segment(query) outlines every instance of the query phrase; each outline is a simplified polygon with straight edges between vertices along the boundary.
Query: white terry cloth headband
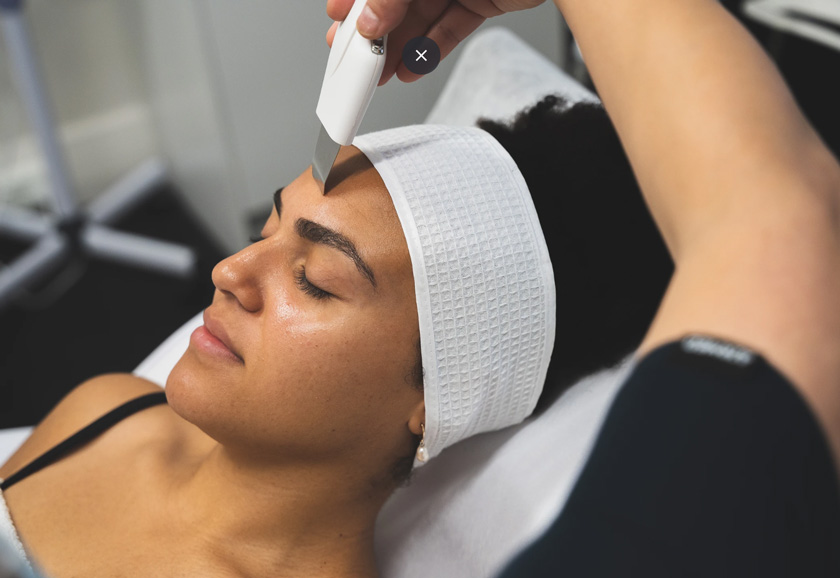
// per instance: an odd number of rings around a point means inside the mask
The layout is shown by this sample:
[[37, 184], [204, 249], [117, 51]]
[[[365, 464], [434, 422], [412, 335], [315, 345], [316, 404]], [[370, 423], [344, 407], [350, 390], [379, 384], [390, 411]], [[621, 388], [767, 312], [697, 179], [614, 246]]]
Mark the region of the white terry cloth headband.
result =
[[463, 438], [519, 423], [532, 412], [541, 393], [554, 342], [556, 317], [554, 278], [547, 247], [527, 185], [511, 156], [490, 134], [477, 128], [421, 125], [387, 130], [357, 137], [353, 144], [367, 156], [381, 177], [392, 198], [406, 238], [414, 275], [424, 373], [425, 423], [425, 445], [429, 459]]

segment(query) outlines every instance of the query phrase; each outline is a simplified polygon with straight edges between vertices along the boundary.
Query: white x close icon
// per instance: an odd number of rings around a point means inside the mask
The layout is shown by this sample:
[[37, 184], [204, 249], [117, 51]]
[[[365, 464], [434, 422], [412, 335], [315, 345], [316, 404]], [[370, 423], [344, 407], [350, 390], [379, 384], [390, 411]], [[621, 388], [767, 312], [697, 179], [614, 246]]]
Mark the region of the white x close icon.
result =
[[419, 62], [422, 57], [423, 61], [427, 61], [425, 55], [428, 50], [424, 50], [422, 53], [418, 50], [414, 50], [418, 55], [416, 62]]

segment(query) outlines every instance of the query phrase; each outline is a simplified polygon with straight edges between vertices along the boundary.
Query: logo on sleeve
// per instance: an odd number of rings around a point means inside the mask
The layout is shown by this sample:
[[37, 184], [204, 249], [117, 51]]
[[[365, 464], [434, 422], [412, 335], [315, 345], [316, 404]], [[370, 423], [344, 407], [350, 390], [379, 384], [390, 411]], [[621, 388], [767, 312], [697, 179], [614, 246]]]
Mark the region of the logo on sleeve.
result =
[[747, 367], [752, 364], [756, 356], [755, 353], [741, 346], [725, 341], [704, 336], [693, 335], [684, 338], [681, 342], [682, 348], [686, 353], [713, 358], [738, 367], [743, 368]]

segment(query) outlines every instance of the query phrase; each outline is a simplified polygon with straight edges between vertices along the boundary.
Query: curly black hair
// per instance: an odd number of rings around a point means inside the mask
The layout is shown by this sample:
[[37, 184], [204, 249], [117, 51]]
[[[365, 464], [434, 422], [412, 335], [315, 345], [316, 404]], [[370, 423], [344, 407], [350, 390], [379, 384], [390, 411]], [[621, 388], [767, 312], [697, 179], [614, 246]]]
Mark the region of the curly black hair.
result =
[[578, 379], [595, 371], [613, 366], [637, 348], [650, 325], [673, 272], [673, 262], [649, 211], [614, 127], [604, 108], [594, 103], [569, 104], [562, 96], [549, 95], [532, 107], [519, 113], [509, 125], [481, 118], [477, 125], [495, 137], [514, 159], [528, 185], [543, 229], [554, 270], [557, 293], [557, 325], [556, 340], [544, 390], [537, 409], [542, 410]]

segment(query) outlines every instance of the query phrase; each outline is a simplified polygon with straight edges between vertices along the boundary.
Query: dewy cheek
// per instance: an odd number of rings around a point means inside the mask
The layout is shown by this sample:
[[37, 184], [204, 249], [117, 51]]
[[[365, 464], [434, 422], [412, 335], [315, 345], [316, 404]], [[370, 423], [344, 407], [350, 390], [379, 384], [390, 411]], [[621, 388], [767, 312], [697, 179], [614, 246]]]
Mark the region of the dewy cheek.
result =
[[292, 302], [295, 297], [294, 295], [286, 295], [284, 294], [281, 299], [277, 299], [271, 309], [265, 311], [269, 317], [266, 321], [276, 328], [291, 328], [303, 318], [307, 314], [300, 305]]
[[272, 308], [269, 317], [262, 320], [262, 326], [260, 339], [269, 341], [272, 352], [292, 348], [287, 352], [297, 351], [301, 347], [317, 347], [319, 343], [326, 343], [330, 338], [325, 339], [324, 334], [333, 334], [337, 329], [335, 321], [335, 314], [328, 311], [324, 306], [324, 301], [318, 301], [302, 293], [296, 301], [290, 302], [276, 303]]

